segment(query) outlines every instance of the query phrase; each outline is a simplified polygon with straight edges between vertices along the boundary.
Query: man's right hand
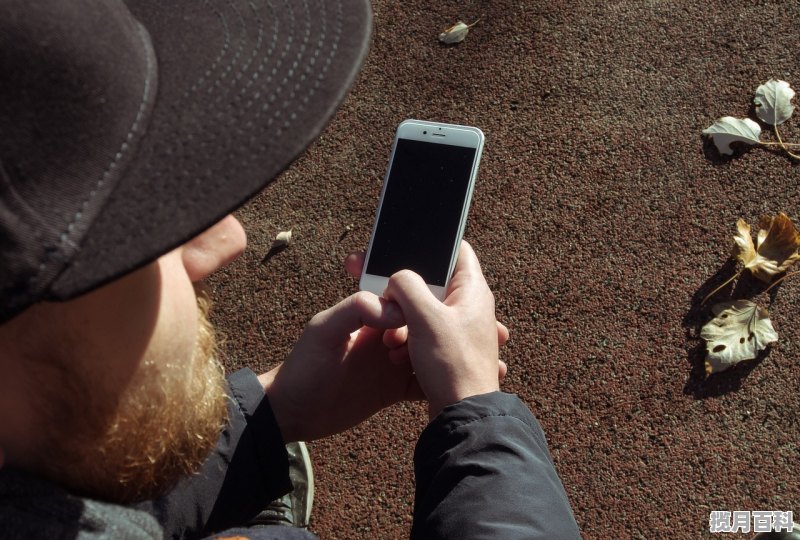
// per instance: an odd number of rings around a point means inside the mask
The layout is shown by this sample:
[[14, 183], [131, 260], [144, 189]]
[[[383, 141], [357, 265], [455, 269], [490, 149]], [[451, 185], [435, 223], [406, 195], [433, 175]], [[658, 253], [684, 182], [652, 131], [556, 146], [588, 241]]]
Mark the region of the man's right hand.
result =
[[[384, 297], [398, 304], [403, 312], [408, 328], [407, 341], [408, 353], [419, 384], [429, 401], [429, 416], [432, 420], [443, 408], [468, 397], [499, 390], [499, 381], [503, 374], [498, 371], [500, 328], [495, 318], [494, 297], [485, 280], [478, 260], [471, 246], [465, 240], [461, 246], [458, 261], [443, 304], [432, 293], [419, 275], [409, 270], [400, 271], [390, 278]], [[501, 363], [501, 372], [505, 366]]]

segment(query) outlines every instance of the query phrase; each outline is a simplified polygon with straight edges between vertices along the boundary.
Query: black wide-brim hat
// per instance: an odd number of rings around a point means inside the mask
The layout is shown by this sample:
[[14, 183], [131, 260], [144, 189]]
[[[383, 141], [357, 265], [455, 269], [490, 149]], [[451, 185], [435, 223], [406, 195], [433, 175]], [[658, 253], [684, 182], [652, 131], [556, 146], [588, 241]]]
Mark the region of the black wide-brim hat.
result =
[[319, 135], [352, 84], [368, 47], [371, 12], [366, 0], [22, 0], [0, 1], [0, 324], [40, 300], [68, 300], [111, 281], [150, 262], [208, 228], [267, 185]]

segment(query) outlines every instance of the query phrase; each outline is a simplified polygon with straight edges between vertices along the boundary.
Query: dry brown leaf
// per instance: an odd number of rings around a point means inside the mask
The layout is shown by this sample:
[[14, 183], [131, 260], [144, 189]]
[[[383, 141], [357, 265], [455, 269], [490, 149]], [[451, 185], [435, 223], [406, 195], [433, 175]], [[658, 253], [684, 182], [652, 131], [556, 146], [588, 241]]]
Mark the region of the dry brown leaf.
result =
[[769, 283], [775, 275], [784, 272], [800, 258], [800, 235], [789, 218], [783, 212], [774, 217], [764, 216], [760, 220], [756, 246], [754, 246], [750, 232], [750, 227], [742, 218], [737, 221], [737, 233], [734, 237], [735, 242], [733, 254], [755, 277], [764, 282]]

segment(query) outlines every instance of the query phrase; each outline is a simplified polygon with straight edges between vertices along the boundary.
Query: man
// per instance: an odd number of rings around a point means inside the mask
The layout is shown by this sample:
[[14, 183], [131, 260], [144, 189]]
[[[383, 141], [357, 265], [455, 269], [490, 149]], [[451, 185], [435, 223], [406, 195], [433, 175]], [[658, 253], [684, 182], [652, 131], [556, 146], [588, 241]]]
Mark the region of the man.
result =
[[[352, 427], [386, 406], [407, 399], [428, 399], [430, 424], [420, 437], [415, 456], [417, 486], [413, 538], [573, 538], [579, 533], [538, 424], [518, 398], [500, 392], [498, 348], [509, 336], [495, 319], [493, 300], [473, 250], [464, 243], [446, 301], [436, 301], [418, 275], [406, 270], [393, 276], [383, 297], [358, 292], [312, 318], [286, 362], [260, 377], [245, 369], [225, 379], [215, 357], [213, 331], [206, 318], [208, 300], [199, 287], [204, 277], [234, 259], [246, 246], [243, 228], [229, 213], [268, 183], [318, 135], [351, 84], [366, 51], [370, 14], [363, 0], [243, 1], [3, 0], [0, 4], [0, 536], [7, 538], [175, 538], [233, 534], [255, 538], [313, 538], [308, 530], [268, 525], [258, 517], [270, 502], [293, 490], [286, 443], [320, 438]], [[361, 260], [357, 255], [346, 262], [356, 275]]]

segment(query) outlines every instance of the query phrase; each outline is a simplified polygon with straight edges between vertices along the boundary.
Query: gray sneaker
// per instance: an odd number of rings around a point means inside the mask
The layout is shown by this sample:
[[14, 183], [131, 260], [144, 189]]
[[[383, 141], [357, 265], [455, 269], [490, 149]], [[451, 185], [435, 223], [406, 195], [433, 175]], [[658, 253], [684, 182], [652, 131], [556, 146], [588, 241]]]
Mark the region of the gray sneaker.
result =
[[250, 526], [257, 525], [282, 525], [307, 528], [309, 524], [314, 495], [314, 483], [312, 465], [306, 444], [302, 442], [294, 442], [286, 445], [287, 452], [289, 457], [289, 473], [294, 489], [284, 496], [273, 501], [249, 523]]

